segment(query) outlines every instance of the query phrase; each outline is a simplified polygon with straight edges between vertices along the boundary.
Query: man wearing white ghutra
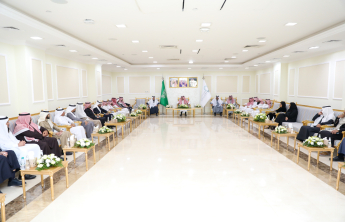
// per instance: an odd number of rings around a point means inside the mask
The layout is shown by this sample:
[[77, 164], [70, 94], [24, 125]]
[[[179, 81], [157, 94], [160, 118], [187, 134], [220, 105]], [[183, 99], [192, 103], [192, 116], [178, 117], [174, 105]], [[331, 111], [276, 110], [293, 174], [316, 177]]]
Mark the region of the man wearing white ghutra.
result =
[[219, 97], [217, 94], [216, 98], [214, 98], [211, 102], [212, 107], [214, 115], [215, 117], [217, 113], [220, 113], [220, 116], [222, 116], [223, 108], [223, 101], [219, 99]]

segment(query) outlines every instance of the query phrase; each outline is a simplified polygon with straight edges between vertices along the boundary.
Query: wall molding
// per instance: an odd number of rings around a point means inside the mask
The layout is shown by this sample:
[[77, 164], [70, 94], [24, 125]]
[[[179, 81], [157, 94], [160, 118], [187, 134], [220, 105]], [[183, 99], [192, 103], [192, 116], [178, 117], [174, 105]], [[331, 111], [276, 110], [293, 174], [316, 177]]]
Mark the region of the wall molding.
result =
[[[82, 91], [81, 96], [83, 98], [87, 98], [88, 96], [88, 80], [87, 75], [88, 73], [86, 69], [81, 69], [81, 79], [82, 77], [81, 84], [81, 93]], [[83, 71], [87, 72], [86, 73], [86, 96], [84, 96], [83, 91]]]
[[[264, 73], [257, 74], [258, 76], [258, 94], [265, 95], [271, 95], [271, 73], [269, 72]], [[269, 78], [270, 82], [269, 87], [269, 93], [261, 93], [261, 75], [266, 75], [269, 74]], [[273, 84], [274, 86], [274, 83]]]
[[[290, 70], [289, 68], [288, 77], [288, 96], [295, 96], [296, 80], [297, 80], [296, 75], [296, 70], [295, 68], [291, 68]], [[293, 91], [293, 95], [290, 94], [290, 76], [291, 70], [294, 70], [294, 83], [293, 87], [294, 85]]]
[[[116, 93], [122, 95], [126, 94], [126, 93], [125, 90], [126, 92], [125, 87], [125, 79], [126, 77], [125, 76], [116, 76]], [[119, 93], [118, 90], [118, 79], [119, 77], [122, 78], [123, 77], [124, 79], [123, 85], [124, 91], [123, 93]]]
[[9, 74], [9, 70], [7, 56], [6, 54], [1, 54], [0, 52], [0, 56], [4, 56], [5, 58], [6, 72], [7, 82], [8, 98], [8, 103], [0, 103], [0, 106], [10, 105], [11, 103], [10, 89], [9, 76], [10, 78]]
[[[240, 75], [216, 75], [215, 78], [216, 76], [215, 87], [215, 93], [218, 94], [224, 93], [225, 94], [235, 94], [233, 93], [237, 94], [239, 93], [240, 83], [239, 77]], [[222, 77], [223, 76], [230, 77], [234, 77], [236, 76], [237, 78], [237, 91], [235, 92], [236, 91], [232, 92], [218, 92], [217, 89], [218, 91], [217, 87], [218, 77]], [[212, 81], [211, 79], [211, 83], [212, 85]]]
[[104, 76], [102, 75], [110, 77], [111, 81], [110, 82], [111, 84], [110, 93], [108, 93], [104, 94], [103, 91], [103, 76], [102, 79], [102, 96], [105, 95], [112, 95], [112, 76], [111, 75], [103, 74], [101, 75]]
[[[152, 82], [151, 76], [141, 75], [128, 75], [128, 80], [127, 84], [128, 90], [128, 94], [133, 94], [131, 95], [136, 94], [151, 94], [151, 80]], [[129, 81], [130, 77], [149, 77], [150, 79], [150, 81], [149, 92], [145, 93], [130, 93], [130, 87], [129, 89], [130, 79]]]
[[[335, 85], [336, 81], [335, 74], [336, 74], [337, 62], [340, 62], [345, 61], [345, 59], [342, 59], [334, 61], [334, 67], [333, 78], [334, 76], [333, 82], [332, 99], [335, 100], [342, 100], [342, 98], [335, 98]], [[345, 73], [344, 74], [345, 76]]]
[[79, 96], [77, 97], [71, 97], [63, 98], [59, 98], [58, 89], [58, 78], [57, 80], [58, 75], [57, 71], [57, 67], [61, 67], [74, 69], [78, 71], [79, 88], [80, 86], [80, 70], [78, 68], [66, 66], [60, 65], [55, 64], [57, 65], [55, 65], [56, 79], [56, 86], [57, 100], [73, 99], [81, 98], [80, 93], [80, 87], [79, 90]]
[[[43, 60], [37, 58], [31, 57], [30, 58], [30, 65], [31, 83], [32, 99], [33, 104], [36, 103], [44, 103], [45, 101], [45, 95], [44, 86], [45, 88], [44, 79], [44, 73]], [[32, 60], [36, 60], [41, 62], [42, 76], [42, 85], [43, 93], [42, 91], [43, 99], [44, 100], [36, 101], [35, 102], [34, 93], [34, 87], [33, 76], [32, 67], [33, 69], [32, 64]]]
[[[55, 99], [54, 94], [54, 89], [53, 74], [53, 64], [51, 63], [46, 63], [46, 65], [50, 65], [51, 67], [51, 81], [52, 87], [51, 91], [52, 89], [52, 94], [53, 98], [51, 99], [48, 98], [48, 101], [54, 101], [54, 97]], [[47, 70], [46, 73], [47, 75]], [[47, 79], [47, 76], [46, 77]]]
[[[243, 94], [249, 94], [250, 93], [251, 85], [251, 75], [242, 75], [242, 79], [241, 77], [242, 81], [241, 92]], [[249, 76], [249, 92], [243, 92], [243, 80], [245, 76]]]

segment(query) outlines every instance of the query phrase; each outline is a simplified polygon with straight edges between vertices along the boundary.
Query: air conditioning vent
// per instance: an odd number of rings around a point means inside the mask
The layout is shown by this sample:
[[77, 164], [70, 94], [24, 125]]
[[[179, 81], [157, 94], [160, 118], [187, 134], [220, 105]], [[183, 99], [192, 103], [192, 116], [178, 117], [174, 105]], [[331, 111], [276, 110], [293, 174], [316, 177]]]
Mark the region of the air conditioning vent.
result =
[[99, 59], [101, 60], [97, 60], [100, 61], [108, 61], [104, 59]]
[[247, 45], [243, 48], [258, 48], [264, 46], [262, 45]]
[[303, 53], [305, 51], [295, 51], [292, 53]]
[[169, 61], [179, 61], [181, 59], [166, 59]]
[[327, 43], [340, 42], [342, 40], [330, 40], [328, 41], [322, 43]]
[[233, 60], [237, 58], [235, 58], [226, 58], [223, 60]]
[[177, 46], [175, 45], [160, 45], [159, 47], [162, 49], [177, 49]]
[[58, 47], [67, 47], [64, 45], [55, 45]]
[[203, 67], [200, 69], [208, 69], [208, 67]]
[[15, 27], [10, 27], [12, 26], [8, 27], [3, 27], [3, 29], [10, 31], [19, 31], [21, 30]]
[[86, 55], [81, 55], [84, 56], [92, 56], [89, 54], [84, 54]]

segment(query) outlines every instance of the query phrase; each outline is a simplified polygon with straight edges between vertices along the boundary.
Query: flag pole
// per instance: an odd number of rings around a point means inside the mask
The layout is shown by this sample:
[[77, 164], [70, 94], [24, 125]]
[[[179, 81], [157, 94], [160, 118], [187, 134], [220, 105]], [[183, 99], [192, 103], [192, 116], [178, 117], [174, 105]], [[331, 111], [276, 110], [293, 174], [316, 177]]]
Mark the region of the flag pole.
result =
[[[162, 105], [161, 104], [162, 108], [162, 115], [165, 115], [164, 110], [164, 106]], [[163, 74], [162, 76], [162, 81], [164, 81]]]
[[[201, 79], [205, 80], [204, 73], [203, 74], [203, 78]], [[204, 107], [204, 116], [205, 114], [205, 105]]]

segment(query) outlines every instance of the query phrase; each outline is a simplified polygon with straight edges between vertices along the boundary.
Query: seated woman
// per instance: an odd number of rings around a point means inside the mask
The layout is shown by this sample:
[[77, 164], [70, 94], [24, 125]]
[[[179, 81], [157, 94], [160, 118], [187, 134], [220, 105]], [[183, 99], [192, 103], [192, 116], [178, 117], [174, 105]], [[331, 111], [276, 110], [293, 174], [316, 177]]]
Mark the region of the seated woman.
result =
[[14, 129], [13, 134], [18, 140], [27, 142], [25, 143], [28, 144], [37, 144], [43, 152], [44, 155], [53, 154], [56, 156], [63, 158], [62, 151], [58, 144], [57, 139], [52, 137], [48, 137], [49, 133], [48, 134], [48, 130], [43, 127], [39, 127], [34, 123], [32, 121], [30, 113], [21, 113], [18, 118]]
[[86, 134], [87, 138], [91, 138], [91, 134], [93, 133], [94, 125], [94, 123], [90, 121], [87, 121], [83, 119], [79, 118], [77, 118], [75, 114], [76, 110], [76, 105], [72, 104], [71, 104], [67, 107], [66, 112], [67, 118], [71, 119], [73, 121], [82, 121], [81, 126], [84, 127]]
[[312, 136], [316, 133], [319, 133], [321, 126], [322, 125], [333, 124], [334, 122], [335, 117], [333, 109], [329, 106], [324, 106], [326, 107], [322, 107], [322, 110], [314, 116], [312, 120], [315, 122], [310, 126], [302, 126], [297, 136], [297, 139], [301, 141], [303, 141], [307, 139], [308, 137]]
[[97, 120], [101, 121], [101, 125], [104, 126], [105, 122], [107, 121], [106, 117], [100, 117], [100, 116], [98, 113], [97, 115], [93, 112], [91, 108], [91, 104], [90, 102], [86, 102], [84, 106], [84, 111], [88, 117], [92, 119], [93, 120]]
[[55, 123], [58, 125], [67, 125], [72, 127], [71, 129], [70, 127], [70, 132], [76, 136], [77, 140], [84, 139], [86, 138], [85, 129], [81, 126], [76, 126], [72, 120], [65, 116], [65, 111], [62, 109], [56, 109], [55, 113], [54, 122]]
[[336, 127], [329, 130], [323, 130], [319, 132], [320, 137], [323, 138], [331, 138], [331, 144], [333, 148], [334, 146], [334, 141], [337, 140], [341, 140], [343, 136], [341, 132], [345, 131], [345, 110], [344, 113], [340, 114], [335, 120], [334, 123], [334, 127]]
[[[22, 186], [22, 182], [15, 178], [15, 173], [20, 170], [20, 166], [16, 155], [14, 151], [9, 150], [5, 152], [0, 149], [0, 184], [4, 182], [4, 181], [8, 179], [8, 186], [16, 186], [20, 187]], [[2, 193], [1, 190], [0, 193]]]
[[78, 102], [76, 106], [75, 116], [80, 119], [84, 120], [85, 121], [87, 120], [89, 122], [93, 122], [95, 127], [101, 128], [102, 126], [102, 125], [101, 121], [96, 119], [94, 120], [88, 117], [85, 112], [84, 109], [83, 103], [82, 102]]
[[111, 120], [113, 115], [111, 114], [106, 110], [101, 107], [101, 103], [98, 101], [97, 100], [95, 107], [94, 105], [93, 112], [96, 114], [104, 114], [104, 116], [107, 120], [107, 121]]
[[283, 122], [296, 122], [296, 121], [298, 114], [298, 110], [296, 104], [293, 102], [291, 102], [289, 108], [285, 114], [279, 114], [276, 119], [275, 122], [276, 122], [280, 125], [282, 125]]
[[272, 112], [271, 112], [267, 115], [270, 120], [273, 120], [271, 119], [276, 118], [276, 113], [285, 112], [286, 112], [286, 104], [283, 100], [282, 102], [281, 100], [279, 108], [276, 110]]

